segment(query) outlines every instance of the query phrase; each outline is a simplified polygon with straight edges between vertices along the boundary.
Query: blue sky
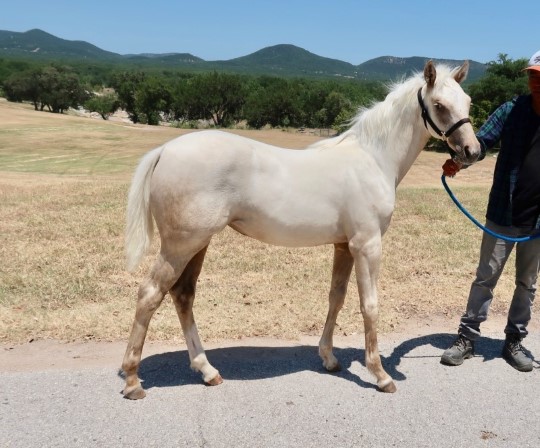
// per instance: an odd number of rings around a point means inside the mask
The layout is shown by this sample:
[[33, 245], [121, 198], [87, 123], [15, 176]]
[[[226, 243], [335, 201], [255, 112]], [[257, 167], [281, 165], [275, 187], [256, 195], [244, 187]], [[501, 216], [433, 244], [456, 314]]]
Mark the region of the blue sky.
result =
[[5, 0], [0, 8], [0, 30], [21, 31], [38, 28], [64, 39], [86, 41], [106, 50], [122, 54], [184, 52], [209, 60], [225, 60], [246, 55], [265, 47], [282, 43], [293, 44], [319, 55], [358, 64], [376, 57], [388, 55], [402, 57], [419, 56], [450, 59], [468, 59], [484, 62], [495, 60], [499, 53], [506, 53], [511, 59], [528, 58], [540, 48], [540, 0], [489, 1], [385, 0], [203, 0], [177, 1], [95, 0]]

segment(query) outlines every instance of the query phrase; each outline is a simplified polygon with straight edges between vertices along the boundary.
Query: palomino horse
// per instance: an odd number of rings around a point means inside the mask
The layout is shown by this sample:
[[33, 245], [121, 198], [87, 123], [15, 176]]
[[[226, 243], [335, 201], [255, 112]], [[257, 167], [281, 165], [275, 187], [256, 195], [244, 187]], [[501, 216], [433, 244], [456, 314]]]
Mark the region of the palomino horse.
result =
[[221, 375], [208, 361], [199, 337], [192, 310], [197, 280], [212, 236], [229, 226], [242, 234], [270, 244], [293, 247], [313, 246], [333, 243], [335, 247], [328, 313], [318, 350], [327, 371], [339, 370], [339, 362], [333, 354], [333, 334], [337, 316], [342, 307], [353, 264], [355, 269], [364, 323], [366, 360], [367, 369], [375, 375], [380, 391], [393, 392], [397, 389], [392, 379], [383, 369], [377, 345], [378, 300], [376, 287], [381, 257], [382, 237], [389, 225], [394, 208], [396, 188], [431, 136], [446, 140], [459, 161], [470, 165], [480, 155], [480, 147], [468, 118], [470, 99], [459, 85], [468, 74], [468, 62], [454, 69], [444, 66], [435, 67], [429, 60], [424, 71], [393, 87], [385, 100], [358, 114], [349, 130], [339, 136], [319, 142], [303, 150], [292, 150], [272, 146], [224, 132], [207, 131], [188, 134], [171, 141], [145, 155], [136, 169], [129, 194], [127, 213], [126, 248], [128, 269], [135, 269], [151, 242], [154, 218], [161, 238], [161, 249], [149, 276], [140, 286], [135, 318], [122, 366], [126, 376], [124, 396], [131, 399], [143, 398], [145, 394], [137, 374], [149, 322], [167, 292], [172, 296], [186, 341], [192, 368], [201, 372], [204, 382], [213, 386], [222, 383]]

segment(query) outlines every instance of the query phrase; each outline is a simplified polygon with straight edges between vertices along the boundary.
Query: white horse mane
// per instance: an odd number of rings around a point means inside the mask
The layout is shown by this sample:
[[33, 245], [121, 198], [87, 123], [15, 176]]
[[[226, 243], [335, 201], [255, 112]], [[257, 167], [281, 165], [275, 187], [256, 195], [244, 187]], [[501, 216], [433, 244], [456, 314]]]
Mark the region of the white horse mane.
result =
[[[356, 116], [349, 121], [350, 126], [348, 130], [336, 137], [314, 143], [309, 147], [316, 149], [331, 148], [346, 139], [353, 138], [359, 140], [360, 144], [371, 144], [375, 141], [386, 140], [399, 120], [408, 120], [412, 118], [406, 109], [417, 102], [416, 97], [418, 90], [425, 82], [423, 73], [418, 72], [403, 81], [397, 81], [388, 85], [388, 93], [384, 100], [375, 103], [368, 107], [360, 107]], [[436, 84], [444, 83], [447, 78], [453, 75], [455, 69], [446, 65], [442, 64], [436, 66], [437, 74]]]

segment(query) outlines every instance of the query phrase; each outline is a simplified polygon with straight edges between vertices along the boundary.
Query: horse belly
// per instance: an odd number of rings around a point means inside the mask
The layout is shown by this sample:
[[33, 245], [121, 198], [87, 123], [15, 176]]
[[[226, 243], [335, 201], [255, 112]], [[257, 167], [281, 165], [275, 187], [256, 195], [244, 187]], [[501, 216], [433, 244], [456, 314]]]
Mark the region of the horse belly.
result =
[[279, 246], [298, 247], [314, 246], [348, 241], [340, 226], [337, 216], [322, 220], [321, 215], [315, 216], [307, 212], [304, 216], [293, 213], [274, 216], [266, 212], [256, 213], [252, 211], [238, 215], [229, 223], [230, 227], [242, 234], [266, 243]]

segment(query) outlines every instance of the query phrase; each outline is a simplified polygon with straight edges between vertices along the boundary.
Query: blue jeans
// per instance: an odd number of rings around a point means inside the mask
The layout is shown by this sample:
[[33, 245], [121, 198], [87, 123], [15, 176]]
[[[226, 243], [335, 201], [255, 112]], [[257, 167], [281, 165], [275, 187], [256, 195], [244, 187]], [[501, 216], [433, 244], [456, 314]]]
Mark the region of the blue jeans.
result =
[[[508, 242], [494, 237], [484, 232], [481, 246], [480, 259], [476, 274], [476, 278], [472, 283], [465, 313], [461, 319], [458, 332], [469, 339], [474, 340], [480, 336], [480, 324], [487, 319], [490, 304], [493, 298], [493, 291], [501, 275], [507, 260], [516, 244], [516, 269], [515, 288], [509, 311], [505, 334], [516, 333], [523, 337], [527, 336], [527, 326], [531, 318], [531, 312], [536, 290], [536, 285], [540, 264], [540, 238], [525, 242], [517, 243]], [[522, 236], [516, 227], [500, 226], [488, 220], [485, 226], [494, 232], [513, 237]]]

